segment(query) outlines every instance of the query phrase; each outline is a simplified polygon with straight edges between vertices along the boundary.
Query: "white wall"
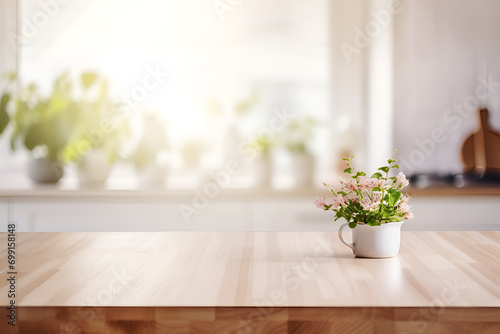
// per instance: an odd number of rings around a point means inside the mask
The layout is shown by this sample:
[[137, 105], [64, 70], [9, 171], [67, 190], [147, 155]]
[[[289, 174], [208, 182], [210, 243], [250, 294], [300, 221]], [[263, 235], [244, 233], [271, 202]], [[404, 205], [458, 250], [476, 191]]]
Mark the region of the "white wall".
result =
[[[449, 109], [464, 103], [469, 96], [474, 96], [476, 87], [479, 83], [478, 76], [486, 77], [488, 73], [492, 74], [495, 81], [500, 82], [500, 19], [500, 1], [492, 0], [471, 1], [465, 0], [426, 0], [412, 1], [404, 0], [403, 5], [404, 10], [395, 17], [394, 36], [394, 141], [401, 157], [413, 163], [415, 171], [424, 172], [438, 171], [445, 172], [461, 172], [460, 148], [464, 140], [477, 126], [476, 108], [462, 116], [458, 114], [447, 114]], [[480, 101], [479, 105], [486, 106], [490, 109], [493, 126], [500, 130], [500, 85], [490, 98]], [[431, 144], [432, 130], [441, 127], [447, 139], [440, 143]], [[423, 149], [416, 144], [414, 140], [427, 142]], [[406, 172], [411, 172], [413, 168], [406, 168]]]

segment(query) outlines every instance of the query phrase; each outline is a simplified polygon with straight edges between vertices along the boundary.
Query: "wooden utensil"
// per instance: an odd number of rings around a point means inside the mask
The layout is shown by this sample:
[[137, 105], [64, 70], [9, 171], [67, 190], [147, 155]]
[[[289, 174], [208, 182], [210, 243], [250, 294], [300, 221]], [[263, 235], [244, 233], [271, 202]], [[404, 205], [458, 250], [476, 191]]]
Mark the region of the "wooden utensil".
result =
[[488, 174], [500, 174], [500, 134], [491, 127], [489, 123], [489, 113], [488, 109], [484, 108], [478, 111], [480, 123], [478, 131], [474, 133], [467, 138], [462, 146], [461, 154], [464, 167], [464, 172], [468, 173], [472, 172], [481, 176]]

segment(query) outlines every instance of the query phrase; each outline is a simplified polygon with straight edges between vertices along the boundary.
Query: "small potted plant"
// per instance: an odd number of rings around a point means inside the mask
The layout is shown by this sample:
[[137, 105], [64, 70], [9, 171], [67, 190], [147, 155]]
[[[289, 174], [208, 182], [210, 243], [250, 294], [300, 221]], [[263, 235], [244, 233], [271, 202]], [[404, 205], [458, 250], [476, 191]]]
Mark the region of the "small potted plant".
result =
[[248, 149], [254, 152], [255, 156], [253, 163], [255, 168], [254, 173], [254, 183], [256, 187], [265, 188], [271, 187], [272, 183], [272, 171], [273, 167], [272, 164], [271, 151], [274, 144], [273, 140], [264, 136], [258, 136], [252, 141], [248, 142]]
[[[396, 256], [400, 247], [400, 230], [404, 220], [413, 218], [408, 202], [410, 198], [400, 191], [410, 183], [402, 172], [394, 176], [390, 176], [390, 170], [399, 168], [394, 159], [389, 159], [387, 166], [380, 167], [370, 178], [362, 171], [355, 171], [351, 165], [352, 157], [342, 159], [346, 161], [347, 167], [343, 172], [349, 176], [345, 178], [340, 177], [340, 189], [336, 190], [328, 184], [323, 184], [335, 195], [330, 202], [319, 196], [315, 201], [316, 206], [326, 211], [330, 210], [334, 212], [336, 220], [343, 218], [348, 221], [339, 228], [339, 237], [342, 242], [349, 247], [357, 257], [378, 258], [383, 258]], [[353, 242], [349, 243], [343, 239], [342, 232], [347, 225], [353, 230]]]
[[20, 141], [26, 149], [33, 152], [32, 158], [28, 163], [28, 175], [35, 181], [41, 183], [55, 183], [62, 177], [64, 165], [78, 164], [81, 180], [93, 182], [102, 182], [107, 178], [111, 165], [116, 158], [118, 149], [123, 141], [130, 134], [127, 120], [117, 112], [118, 106], [111, 101], [108, 92], [108, 82], [92, 72], [82, 74], [80, 82], [74, 83], [66, 71], [56, 79], [49, 95], [43, 95], [35, 84], [23, 86], [14, 94], [15, 73], [9, 74], [10, 89], [3, 93], [1, 100], [0, 117], [0, 135], [4, 130], [9, 122], [12, 126], [11, 147], [14, 151]]
[[142, 114], [142, 133], [138, 143], [130, 157], [130, 160], [134, 165], [142, 183], [148, 185], [159, 185], [163, 186], [167, 173], [166, 157], [169, 147], [166, 132], [167, 127], [165, 122], [156, 112], [147, 112]]
[[130, 136], [130, 127], [127, 116], [119, 111], [120, 105], [112, 101], [109, 92], [109, 81], [94, 72], [84, 72], [77, 83], [80, 89], [81, 93], [77, 101], [80, 110], [78, 120], [73, 129], [71, 140], [63, 151], [62, 158], [66, 163], [77, 163], [80, 181], [86, 183], [92, 183], [96, 184], [105, 182], [109, 175], [113, 164], [118, 158], [123, 144]]
[[182, 143], [180, 149], [180, 154], [182, 158], [183, 164], [186, 169], [192, 171], [200, 168], [202, 164], [202, 159], [204, 154], [205, 146], [200, 139], [191, 138]]
[[317, 120], [307, 117], [302, 119], [293, 121], [289, 123], [283, 134], [284, 148], [290, 153], [293, 179], [295, 187], [304, 187], [311, 186], [313, 182], [314, 166], [314, 156], [310, 151], [309, 143], [313, 137], [315, 127], [317, 126]]
[[37, 183], [55, 183], [62, 177], [63, 171], [61, 152], [72, 136], [72, 129], [78, 120], [79, 106], [70, 95], [71, 85], [67, 74], [60, 75], [55, 82], [50, 95], [44, 96], [35, 84], [20, 87], [17, 94], [13, 93], [16, 75], [12, 72], [8, 77], [11, 88], [4, 92], [1, 99], [0, 121], [0, 135], [9, 123], [12, 127], [11, 144], [12, 151], [16, 149], [20, 141], [27, 150], [33, 152], [32, 158], [28, 163], [28, 176]]

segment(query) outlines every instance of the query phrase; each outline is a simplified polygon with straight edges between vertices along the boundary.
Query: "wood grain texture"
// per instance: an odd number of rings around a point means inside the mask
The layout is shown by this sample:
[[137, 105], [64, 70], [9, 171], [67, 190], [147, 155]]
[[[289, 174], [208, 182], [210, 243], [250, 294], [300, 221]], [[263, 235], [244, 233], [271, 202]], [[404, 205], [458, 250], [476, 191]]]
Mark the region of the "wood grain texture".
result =
[[[18, 306], [167, 307], [252, 307], [256, 306], [295, 307], [433, 307], [500, 307], [500, 232], [403, 232], [401, 250], [398, 257], [389, 259], [366, 259], [354, 258], [349, 248], [341, 244], [335, 233], [317, 232], [171, 232], [163, 233], [17, 233]], [[7, 305], [7, 280], [1, 279], [0, 284], [0, 305]], [[1, 237], [0, 263], [6, 263], [5, 232]]]
[[181, 333], [212, 334], [284, 334], [289, 333], [300, 334], [377, 333], [386, 334], [433, 333], [446, 334], [473, 333], [496, 334], [500, 332], [500, 308], [327, 308], [218, 308], [143, 308], [133, 307], [129, 308], [103, 307], [96, 308], [54, 307], [22, 307], [19, 311], [19, 322], [16, 329], [8, 328], [1, 333], [12, 334], [77, 334], [172, 334]]

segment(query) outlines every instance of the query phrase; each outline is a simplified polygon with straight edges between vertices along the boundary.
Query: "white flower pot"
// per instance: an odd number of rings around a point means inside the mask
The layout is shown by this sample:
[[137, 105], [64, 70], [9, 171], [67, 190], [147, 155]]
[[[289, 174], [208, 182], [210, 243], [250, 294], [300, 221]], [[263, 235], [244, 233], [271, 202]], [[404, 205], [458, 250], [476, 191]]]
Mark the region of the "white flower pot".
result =
[[301, 154], [291, 154], [292, 173], [295, 187], [305, 187], [312, 186], [313, 182], [314, 163], [314, 159], [313, 155], [306, 153]]
[[104, 183], [107, 179], [110, 173], [111, 167], [107, 154], [103, 150], [99, 149], [92, 149], [83, 156], [78, 168], [80, 181], [86, 183]]
[[27, 169], [29, 177], [34, 181], [38, 183], [55, 183], [59, 181], [63, 174], [63, 168], [62, 164], [54, 160], [50, 159], [46, 157], [40, 158], [33, 158], [28, 161]]
[[359, 224], [353, 229], [352, 236], [353, 243], [346, 242], [342, 234], [343, 230], [348, 224], [346, 223], [341, 226], [339, 230], [339, 237], [342, 243], [351, 248], [356, 257], [371, 258], [384, 258], [393, 257], [398, 254], [400, 247], [400, 233], [403, 222], [391, 222], [383, 224], [379, 226], [371, 226], [363, 224]]
[[161, 165], [154, 163], [149, 165], [142, 169], [139, 173], [139, 179], [141, 184], [149, 187], [153, 186], [160, 187], [165, 187], [165, 182], [167, 175], [167, 165]]
[[260, 188], [267, 188], [271, 187], [272, 179], [272, 161], [270, 157], [258, 159], [254, 162], [255, 173], [254, 182], [255, 187]]

